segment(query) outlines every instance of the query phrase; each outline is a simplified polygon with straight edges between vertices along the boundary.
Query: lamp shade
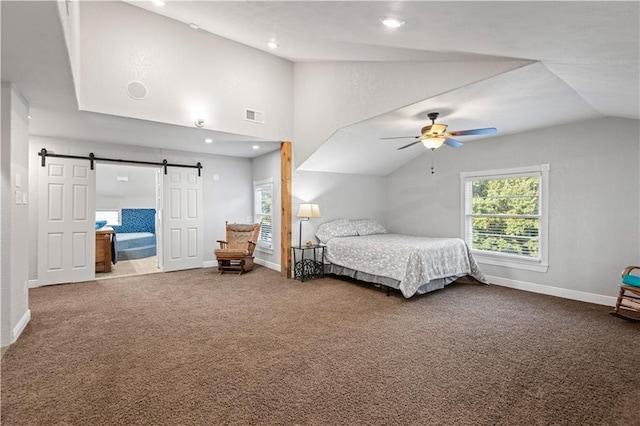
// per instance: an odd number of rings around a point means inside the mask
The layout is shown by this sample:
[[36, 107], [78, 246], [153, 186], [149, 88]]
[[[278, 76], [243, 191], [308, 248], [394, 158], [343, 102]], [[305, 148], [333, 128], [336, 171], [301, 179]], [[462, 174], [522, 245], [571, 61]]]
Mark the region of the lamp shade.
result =
[[446, 138], [437, 138], [429, 137], [431, 138], [426, 138], [422, 140], [423, 145], [427, 148], [431, 149], [435, 149], [440, 147], [444, 142]]
[[297, 213], [297, 217], [316, 218], [321, 217], [320, 210], [318, 204], [311, 204], [305, 203], [300, 205]]

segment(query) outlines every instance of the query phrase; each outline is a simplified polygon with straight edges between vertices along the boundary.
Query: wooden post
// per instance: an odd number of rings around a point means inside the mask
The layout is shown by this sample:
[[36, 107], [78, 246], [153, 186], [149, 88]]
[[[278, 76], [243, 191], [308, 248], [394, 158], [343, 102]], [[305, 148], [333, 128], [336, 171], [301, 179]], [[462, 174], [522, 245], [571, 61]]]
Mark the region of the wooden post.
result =
[[292, 220], [291, 204], [292, 194], [291, 196], [292, 155], [291, 142], [287, 141], [281, 143], [281, 277], [291, 278], [291, 218]]

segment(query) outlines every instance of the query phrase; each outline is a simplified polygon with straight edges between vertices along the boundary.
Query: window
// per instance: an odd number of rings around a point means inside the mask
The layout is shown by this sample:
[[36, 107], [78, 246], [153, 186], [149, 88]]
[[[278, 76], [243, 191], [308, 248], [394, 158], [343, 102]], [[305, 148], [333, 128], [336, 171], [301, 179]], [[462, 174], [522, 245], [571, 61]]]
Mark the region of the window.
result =
[[258, 247], [267, 251], [271, 251], [273, 247], [272, 242], [273, 215], [272, 210], [273, 182], [272, 178], [266, 180], [254, 182], [254, 211], [255, 221], [261, 223], [261, 227], [258, 242]]
[[112, 226], [120, 226], [120, 210], [96, 210], [95, 217], [95, 221], [107, 220], [107, 225]]
[[461, 173], [461, 178], [463, 201], [463, 225], [464, 239], [472, 250], [478, 262], [543, 272], [547, 272], [548, 264], [547, 236], [548, 230], [548, 187], [549, 165], [480, 172]]

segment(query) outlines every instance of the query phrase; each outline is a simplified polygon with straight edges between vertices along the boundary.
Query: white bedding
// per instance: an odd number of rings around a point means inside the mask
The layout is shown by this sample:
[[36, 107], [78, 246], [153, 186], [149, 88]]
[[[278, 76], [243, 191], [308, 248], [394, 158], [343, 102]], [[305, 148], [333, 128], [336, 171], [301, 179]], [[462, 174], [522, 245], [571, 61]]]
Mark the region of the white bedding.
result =
[[[326, 242], [326, 260], [332, 264], [358, 271], [374, 276], [391, 278], [398, 281], [398, 288], [406, 299], [425, 290], [429, 291], [444, 287], [447, 278], [468, 275], [483, 283], [488, 283], [465, 242], [457, 238], [439, 238], [419, 237], [394, 234], [374, 234], [376, 235], [335, 237]], [[444, 282], [436, 286], [426, 285], [435, 282]]]

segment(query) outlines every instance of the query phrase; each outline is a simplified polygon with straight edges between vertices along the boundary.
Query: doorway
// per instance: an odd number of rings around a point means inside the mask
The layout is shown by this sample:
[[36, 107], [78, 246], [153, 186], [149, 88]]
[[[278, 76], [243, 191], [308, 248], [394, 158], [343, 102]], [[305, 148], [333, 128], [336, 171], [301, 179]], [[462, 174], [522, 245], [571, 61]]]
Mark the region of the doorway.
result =
[[[201, 164], [195, 166], [172, 164], [165, 160], [161, 163], [117, 160], [103, 158], [48, 154], [44, 148], [40, 154], [43, 159], [38, 174], [38, 276], [38, 285], [45, 285], [96, 280], [96, 268], [101, 266], [110, 269], [112, 265], [112, 254], [122, 260], [112, 238], [117, 242], [119, 233], [146, 231], [154, 237], [155, 243], [147, 244], [155, 250], [157, 269], [166, 272], [203, 267], [203, 190]], [[113, 229], [104, 232], [100, 231], [110, 220], [96, 224], [96, 168], [102, 167], [103, 172], [109, 169], [108, 162], [129, 163], [111, 174], [111, 178], [101, 177], [101, 184], [106, 181], [108, 190], [100, 190], [106, 196], [104, 205], [100, 200], [99, 214], [109, 214], [109, 210], [116, 214], [112, 227], [125, 227], [142, 221], [149, 225], [144, 229]], [[135, 216], [138, 210], [152, 210], [143, 220], [138, 217], [133, 220], [125, 219], [125, 211]], [[97, 238], [102, 232], [111, 238], [107, 247], [111, 249], [98, 250], [101, 241]], [[130, 190], [131, 182], [145, 182], [144, 189], [136, 194]], [[150, 169], [149, 175], [133, 181], [133, 173]], [[132, 256], [122, 256], [131, 261]]]
[[[159, 209], [161, 196], [160, 191], [161, 186], [158, 181], [159, 167], [118, 164], [96, 163], [96, 200], [95, 204], [96, 222], [107, 221], [106, 226], [97, 231], [97, 239], [102, 230], [114, 230], [106, 238], [105, 244], [110, 243], [111, 265], [104, 268], [96, 267], [95, 280], [118, 277], [148, 274], [162, 271], [159, 259]], [[101, 246], [99, 241], [97, 247]]]

